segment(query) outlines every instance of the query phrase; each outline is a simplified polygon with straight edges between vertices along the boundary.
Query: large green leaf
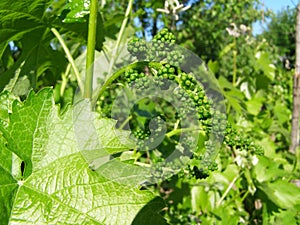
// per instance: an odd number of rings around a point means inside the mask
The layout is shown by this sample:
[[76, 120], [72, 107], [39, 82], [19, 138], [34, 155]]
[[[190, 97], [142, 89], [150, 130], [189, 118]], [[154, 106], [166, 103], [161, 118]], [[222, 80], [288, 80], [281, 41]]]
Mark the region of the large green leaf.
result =
[[265, 182], [258, 184], [258, 187], [263, 191], [270, 201], [271, 201], [279, 207], [283, 209], [289, 209], [289, 208], [293, 209], [296, 205], [300, 205], [300, 188], [298, 187], [294, 184], [284, 180], [276, 180], [275, 182], [269, 183]]
[[220, 76], [218, 81], [222, 89], [222, 93], [230, 106], [232, 106], [236, 112], [241, 113], [242, 113], [244, 107], [243, 106], [243, 99], [244, 97], [242, 92], [235, 87], [227, 80], [224, 77]]
[[37, 29], [45, 28], [45, 24], [42, 19], [45, 12], [52, 0], [17, 0], [12, 3], [11, 1], [7, 0], [2, 0], [0, 3], [0, 43], [5, 43], [9, 40], [14, 40], [21, 37], [23, 35]]
[[89, 169], [87, 164], [79, 152], [66, 157], [62, 157], [31, 175], [23, 184], [19, 186], [12, 210], [10, 220], [11, 225], [25, 219], [26, 223], [35, 224], [72, 224], [129, 224], [142, 207], [154, 197], [150, 192], [145, 192], [134, 189], [129, 189], [117, 183], [108, 180]]
[[[13, 164], [12, 166], [13, 158], [13, 154], [9, 151], [5, 145], [6, 144], [4, 139], [0, 134], [0, 171], [1, 175], [0, 184], [0, 218], [1, 224], [7, 224], [11, 210], [13, 203], [14, 197], [18, 189], [18, 186], [17, 181], [13, 176], [14, 171], [13, 170]], [[15, 176], [20, 178], [19, 174], [15, 174]], [[21, 172], [20, 169], [19, 172]]]
[[271, 182], [275, 180], [288, 174], [290, 173], [287, 171], [285, 171], [280, 168], [282, 165], [273, 158], [273, 159], [263, 156], [258, 156], [259, 160], [256, 166], [253, 168], [252, 175], [259, 183], [267, 182]]
[[[15, 102], [12, 107], [12, 112], [9, 117], [8, 126], [1, 127], [4, 137], [0, 136], [0, 170], [1, 174], [0, 185], [0, 219], [3, 224], [120, 224], [130, 224], [138, 213], [142, 215], [150, 215], [139, 211], [150, 201], [155, 197], [151, 192], [123, 185], [104, 176], [100, 172], [91, 170], [86, 160], [78, 147], [78, 141], [74, 130], [74, 124], [79, 117], [74, 117], [73, 108], [69, 108], [60, 116], [54, 102], [51, 89], [44, 89], [37, 94], [31, 92], [24, 103]], [[99, 119], [95, 117], [103, 128], [99, 129], [97, 123], [95, 126], [102, 143], [109, 147], [109, 152], [120, 145], [120, 140], [112, 135], [117, 134], [112, 125], [113, 121]], [[152, 221], [163, 221], [158, 214], [163, 205], [154, 203], [151, 216], [159, 218]], [[23, 160], [25, 164], [25, 170], [23, 170]]]
[[[62, 22], [62, 15], [57, 15], [58, 13], [51, 7], [52, 0], [15, 0], [13, 5], [10, 0], [2, 0], [0, 3], [0, 55], [1, 59], [9, 42], [13, 40], [20, 50], [21, 55], [10, 69], [1, 74], [0, 85], [0, 91], [15, 75], [15, 71], [20, 68], [19, 77], [26, 76], [28, 77], [32, 87], [36, 89], [36, 85], [38, 77], [46, 73], [47, 75], [52, 77], [52, 80], [56, 80], [65, 69], [67, 61], [61, 49], [51, 45], [51, 41], [55, 36], [50, 32], [50, 28], [54, 27], [58, 29], [61, 35], [68, 33], [72, 40], [77, 40], [84, 44], [86, 43], [88, 31], [88, 16], [84, 12], [85, 18], [84, 22], [69, 23], [67, 24]], [[96, 49], [101, 50], [104, 39], [105, 33], [102, 16], [99, 13], [97, 24], [97, 28]]]
[[285, 180], [285, 177], [290, 176], [290, 172], [282, 169], [282, 163], [277, 159], [276, 159], [274, 155], [272, 159], [265, 156], [258, 156], [259, 161], [252, 171], [252, 176], [258, 189], [263, 192], [266, 197], [277, 206], [283, 209], [287, 209], [292, 208], [300, 204], [300, 188], [296, 186], [296, 185]]
[[[88, 29], [89, 15], [85, 15], [84, 20], [82, 21], [80, 20], [75, 22], [69, 23], [60, 24], [54, 25], [58, 27], [58, 28], [63, 27], [61, 28], [65, 28], [60, 31], [63, 32], [71, 32], [72, 36], [80, 40], [84, 39], [84, 44], [87, 39], [88, 33]], [[95, 46], [98, 51], [101, 51], [104, 40], [104, 36], [106, 33], [106, 29], [103, 24], [102, 16], [99, 12], [97, 18], [97, 22], [96, 39]]]
[[[14, 169], [12, 162], [18, 158], [14, 155], [13, 155], [6, 145], [6, 141], [0, 131], [0, 172], [1, 176], [0, 183], [0, 218], [1, 224], [7, 224], [9, 218], [6, 216], [10, 214], [10, 210], [12, 206], [12, 199], [13, 199], [18, 187], [17, 182], [14, 178], [15, 177], [21, 178], [21, 172], [20, 168], [17, 168], [18, 171], [14, 171], [15, 167]], [[0, 94], [0, 126], [7, 127], [9, 118], [9, 114], [12, 110], [12, 103], [16, 98], [8, 92], [6, 91]]]
[[[54, 36], [49, 32], [49, 28], [52, 19], [48, 15], [47, 11], [52, 1], [50, 0], [16, 0], [13, 5], [10, 0], [4, 0], [0, 2], [0, 43], [6, 43], [1, 45], [0, 46], [1, 48], [5, 48], [10, 41], [17, 41], [19, 47], [21, 51], [21, 56], [11, 68], [1, 75], [0, 88], [1, 89], [15, 76], [15, 72], [19, 67], [20, 71], [18, 77], [27, 76], [31, 82], [32, 87], [36, 87], [36, 79], [47, 70], [51, 71], [54, 76], [60, 74], [66, 62], [62, 53], [50, 47], [50, 41]], [[0, 56], [1, 58], [4, 51], [4, 49], [0, 49]]]
[[261, 69], [264, 73], [264, 74], [269, 80], [273, 80], [275, 76], [275, 66], [274, 66], [269, 58], [270, 58], [269, 54], [266, 52], [257, 52], [255, 57], [257, 58], [256, 63], [254, 68], [258, 70], [259, 69]]

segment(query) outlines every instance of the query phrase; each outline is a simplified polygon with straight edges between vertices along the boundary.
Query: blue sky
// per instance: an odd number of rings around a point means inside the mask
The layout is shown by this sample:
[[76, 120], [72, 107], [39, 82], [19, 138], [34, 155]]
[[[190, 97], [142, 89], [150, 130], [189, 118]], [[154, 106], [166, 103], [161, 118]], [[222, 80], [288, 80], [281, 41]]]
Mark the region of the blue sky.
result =
[[[270, 9], [275, 12], [277, 12], [283, 9], [284, 9], [289, 6], [289, 7], [294, 8], [295, 6], [298, 2], [298, 0], [261, 0], [261, 2], [264, 2], [264, 6], [265, 10], [266, 8]], [[265, 25], [258, 22], [253, 25], [253, 33], [256, 34], [261, 33], [263, 30]]]
[[261, 2], [264, 2], [265, 6], [266, 7], [271, 9], [275, 11], [275, 12], [285, 8], [288, 6], [293, 7], [297, 4], [298, 1], [296, 0], [261, 0]]

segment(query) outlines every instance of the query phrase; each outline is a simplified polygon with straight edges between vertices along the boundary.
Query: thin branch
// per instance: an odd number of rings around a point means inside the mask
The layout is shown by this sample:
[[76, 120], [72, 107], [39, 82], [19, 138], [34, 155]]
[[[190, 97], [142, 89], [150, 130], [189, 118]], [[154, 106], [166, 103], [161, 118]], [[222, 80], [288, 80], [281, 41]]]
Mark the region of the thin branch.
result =
[[82, 81], [80, 77], [80, 74], [75, 64], [75, 62], [70, 52], [70, 51], [67, 46], [63, 39], [59, 33], [55, 28], [51, 28], [51, 32], [55, 35], [62, 47], [71, 66], [74, 71], [77, 81], [79, 87], [81, 91], [84, 90], [84, 86]]
[[179, 134], [183, 132], [198, 131], [203, 131], [203, 129], [197, 128], [182, 128], [180, 129], [175, 129], [171, 131], [166, 134], [167, 137], [171, 137], [177, 134]]
[[108, 75], [110, 75], [112, 73], [112, 69], [114, 65], [117, 58], [117, 54], [119, 49], [122, 38], [130, 15], [133, 3], [133, 0], [130, 0], [128, 3], [124, 19], [123, 20], [120, 31], [118, 37], [117, 42], [112, 55], [112, 59], [111, 59], [108, 71]]
[[71, 64], [69, 63], [66, 69], [66, 70], [62, 75], [62, 82], [60, 90], [60, 96], [62, 97], [63, 95], [68, 82], [68, 75], [70, 71], [71, 67]]
[[144, 62], [145, 61], [141, 62], [136, 62], [125, 67], [119, 70], [108, 78], [103, 85], [98, 88], [92, 99], [92, 105], [94, 106], [96, 104], [97, 100], [104, 92], [109, 85], [115, 80], [123, 74], [124, 74], [126, 70], [133, 68], [136, 68], [142, 66], [146, 66], [150, 63], [148, 62]]
[[232, 188], [235, 183], [240, 176], [241, 175], [239, 175], [235, 177], [229, 185], [228, 187], [220, 199], [217, 203], [216, 205], [219, 206], [220, 206], [220, 205], [227, 195]]
[[[132, 8], [133, 2], [133, 0], [130, 0], [128, 3], [124, 19], [123, 20], [120, 31], [118, 35], [118, 37], [116, 45], [112, 54], [112, 57], [110, 61], [108, 72], [108, 76], [110, 76], [112, 74], [112, 70], [114, 65], [117, 58], [117, 55], [121, 42], [123, 36], [128, 20]], [[116, 79], [116, 78], [122, 74], [117, 74], [117, 76], [113, 75], [112, 76], [114, 77], [109, 77], [103, 87], [99, 87], [94, 95], [92, 101], [94, 106], [97, 100], [112, 81]]]

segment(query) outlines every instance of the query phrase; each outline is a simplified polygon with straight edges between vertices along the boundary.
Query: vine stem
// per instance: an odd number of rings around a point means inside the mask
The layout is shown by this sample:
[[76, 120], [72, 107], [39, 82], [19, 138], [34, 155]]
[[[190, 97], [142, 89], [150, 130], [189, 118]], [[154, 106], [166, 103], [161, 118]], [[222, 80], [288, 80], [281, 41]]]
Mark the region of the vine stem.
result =
[[234, 87], [236, 86], [237, 70], [237, 57], [236, 42], [236, 38], [234, 38], [234, 43], [233, 58], [233, 78], [232, 83]]
[[[132, 8], [133, 2], [133, 0], [129, 0], [125, 14], [125, 16], [123, 20], [117, 40], [116, 45], [113, 51], [111, 60], [110, 61], [108, 72], [108, 76], [110, 76], [112, 72], [113, 67], [117, 58], [117, 53], [120, 46], [123, 35], [127, 24], [130, 13]], [[110, 77], [108, 79], [104, 84], [104, 85], [97, 90], [93, 97], [92, 101], [93, 105], [95, 105], [98, 98], [102, 95], [104, 91], [108, 86], [111, 82], [121, 75], [117, 72], [118, 73], [114, 74]]]
[[116, 45], [113, 52], [111, 61], [110, 62], [108, 71], [108, 75], [110, 75], [112, 73], [112, 69], [114, 65], [117, 58], [117, 53], [119, 49], [122, 38], [127, 24], [130, 13], [132, 8], [133, 2], [133, 0], [130, 0], [128, 3], [127, 8], [126, 10], [124, 19], [123, 19], [119, 34], [117, 40]]
[[180, 129], [175, 129], [171, 131], [166, 134], [167, 137], [171, 137], [182, 132], [194, 131], [198, 131], [203, 129], [197, 128], [182, 128]]
[[58, 40], [62, 47], [71, 66], [74, 71], [77, 81], [78, 85], [80, 89], [80, 90], [84, 90], [84, 85], [80, 77], [80, 74], [77, 67], [76, 68], [75, 62], [70, 51], [65, 42], [60, 34], [55, 28], [51, 28], [51, 31], [55, 36]]
[[62, 82], [60, 90], [60, 96], [62, 97], [66, 88], [68, 81], [68, 75], [70, 71], [71, 67], [71, 64], [69, 63], [66, 69], [65, 73], [63, 73], [62, 78]]
[[125, 71], [129, 69], [136, 68], [143, 66], [147, 66], [151, 64], [151, 65], [154, 64], [155, 66], [155, 62], [152, 62], [150, 63], [146, 61], [141, 61], [143, 62], [136, 62], [131, 64], [126, 67], [123, 68], [119, 70], [107, 79], [103, 85], [99, 87], [99, 88], [96, 92], [94, 96], [93, 95], [92, 104], [95, 105], [96, 103], [98, 98], [103, 94], [106, 89], [110, 84], [124, 73], [125, 73]]
[[128, 116], [130, 117], [126, 117], [128, 118], [122, 123], [118, 129], [122, 130], [126, 125], [132, 118], [132, 116]]
[[217, 207], [220, 206], [220, 205], [225, 198], [226, 196], [232, 188], [235, 183], [240, 176], [241, 175], [237, 175], [232, 181], [229, 185], [228, 187], [220, 199], [217, 203], [216, 205]]
[[[236, 86], [237, 72], [237, 57], [236, 42], [236, 38], [234, 38], [233, 47], [234, 45], [233, 54], [233, 73], [232, 84], [234, 88]], [[227, 112], [228, 116], [230, 113], [231, 107], [230, 103], [227, 108]]]
[[86, 72], [84, 88], [84, 98], [88, 99], [92, 99], [93, 87], [93, 76], [94, 64], [95, 48], [96, 42], [97, 22], [98, 4], [98, 0], [91, 0], [90, 3], [90, 14], [89, 18], [88, 37], [87, 47], [86, 64]]

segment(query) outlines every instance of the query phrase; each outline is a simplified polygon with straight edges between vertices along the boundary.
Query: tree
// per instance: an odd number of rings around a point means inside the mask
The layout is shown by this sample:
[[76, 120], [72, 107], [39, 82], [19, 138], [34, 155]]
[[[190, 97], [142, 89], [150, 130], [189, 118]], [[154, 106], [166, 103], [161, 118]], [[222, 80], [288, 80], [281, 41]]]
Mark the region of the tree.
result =
[[219, 1], [209, 0], [205, 0], [201, 1], [195, 1], [190, 10], [182, 14], [182, 21], [178, 27], [178, 32], [177, 34], [180, 41], [184, 45], [197, 53], [200, 57], [206, 61], [211, 60], [215, 60], [217, 59], [222, 48], [231, 41], [225, 29], [233, 23], [238, 25], [243, 24], [246, 26], [251, 27], [253, 22], [257, 21], [260, 17], [260, 13], [259, 9], [260, 1], [256, 0], [239, 1], [233, 0], [223, 0]]
[[[283, 63], [293, 62], [295, 59], [295, 42], [296, 26], [295, 28], [296, 20], [296, 12], [297, 12], [296, 8], [286, 8], [278, 13], [271, 16], [271, 21], [268, 23], [266, 31], [265, 30], [259, 38], [264, 38], [269, 41], [272, 45], [276, 46], [278, 54], [284, 59]], [[288, 68], [288, 65], [284, 66]]]
[[295, 153], [299, 140], [299, 124], [300, 104], [300, 2], [297, 7], [296, 38], [296, 65], [294, 77], [293, 92], [293, 107], [292, 122], [291, 141], [290, 152]]

